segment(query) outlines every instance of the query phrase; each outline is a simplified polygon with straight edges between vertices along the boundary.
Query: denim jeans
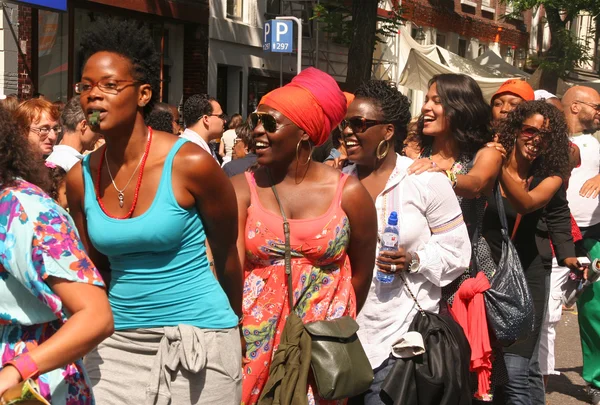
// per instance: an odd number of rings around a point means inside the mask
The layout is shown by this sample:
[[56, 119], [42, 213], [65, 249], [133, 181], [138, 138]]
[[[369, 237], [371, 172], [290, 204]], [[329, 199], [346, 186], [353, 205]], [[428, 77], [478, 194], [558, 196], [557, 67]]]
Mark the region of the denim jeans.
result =
[[531, 405], [531, 399], [529, 393], [529, 365], [530, 359], [511, 353], [504, 353], [504, 359], [509, 378], [509, 382], [505, 385], [497, 389], [494, 395], [494, 404], [499, 405]]
[[383, 362], [380, 366], [373, 370], [374, 372], [374, 379], [368, 391], [361, 395], [350, 399], [347, 405], [385, 405], [379, 396], [383, 383], [391, 370], [397, 359], [390, 357]]

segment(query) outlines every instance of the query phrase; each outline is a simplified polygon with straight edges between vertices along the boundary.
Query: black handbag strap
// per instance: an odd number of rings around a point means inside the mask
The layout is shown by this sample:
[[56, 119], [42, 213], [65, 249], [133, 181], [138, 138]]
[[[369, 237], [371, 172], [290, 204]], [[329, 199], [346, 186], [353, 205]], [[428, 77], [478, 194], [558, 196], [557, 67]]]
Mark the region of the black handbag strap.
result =
[[273, 180], [270, 172], [267, 168], [267, 172], [271, 183], [271, 188], [279, 206], [280, 210], [283, 220], [283, 226], [285, 241], [285, 250], [284, 254], [285, 266], [285, 272], [287, 276], [288, 297], [290, 312], [291, 313], [294, 307], [293, 296], [293, 291], [291, 261], [290, 226], [287, 217], [285, 213], [279, 197]]

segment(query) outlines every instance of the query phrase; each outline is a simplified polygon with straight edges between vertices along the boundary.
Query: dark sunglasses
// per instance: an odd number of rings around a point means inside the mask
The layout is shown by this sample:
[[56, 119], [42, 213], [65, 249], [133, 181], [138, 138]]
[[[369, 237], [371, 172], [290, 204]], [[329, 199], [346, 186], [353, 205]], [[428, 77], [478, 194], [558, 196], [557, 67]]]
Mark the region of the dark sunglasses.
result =
[[374, 126], [384, 124], [388, 124], [391, 122], [367, 119], [363, 117], [350, 117], [352, 118], [342, 120], [338, 126], [339, 130], [343, 132], [346, 128], [350, 127], [353, 133], [361, 133]]
[[541, 147], [546, 147], [548, 141], [546, 137], [550, 131], [546, 130], [541, 130], [533, 126], [523, 125], [521, 129], [521, 133], [524, 139], [527, 141], [534, 139], [534, 144]]
[[278, 125], [276, 119], [271, 115], [267, 113], [262, 113], [254, 112], [250, 114], [249, 126], [252, 131], [257, 127], [259, 122], [261, 122], [264, 129], [267, 132], [273, 133], [285, 126], [292, 124], [290, 123]]

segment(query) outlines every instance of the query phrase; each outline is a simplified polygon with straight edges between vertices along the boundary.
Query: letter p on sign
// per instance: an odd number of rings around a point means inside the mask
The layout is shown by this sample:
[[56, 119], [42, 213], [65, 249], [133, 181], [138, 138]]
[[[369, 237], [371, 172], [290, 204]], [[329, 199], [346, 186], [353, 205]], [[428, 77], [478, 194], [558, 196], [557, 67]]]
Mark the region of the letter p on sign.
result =
[[265, 23], [263, 37], [263, 50], [273, 52], [290, 53], [293, 49], [293, 22], [288, 20], [270, 20]]

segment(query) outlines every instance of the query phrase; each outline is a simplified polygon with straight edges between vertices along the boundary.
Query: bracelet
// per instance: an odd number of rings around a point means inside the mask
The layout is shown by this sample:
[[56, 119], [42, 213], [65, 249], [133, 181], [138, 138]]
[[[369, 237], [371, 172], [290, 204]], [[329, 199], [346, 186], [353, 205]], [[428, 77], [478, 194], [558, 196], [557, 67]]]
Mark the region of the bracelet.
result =
[[456, 174], [452, 171], [450, 170], [446, 170], [446, 174], [448, 178], [451, 182], [453, 190], [456, 186], [457, 182], [457, 178]]
[[3, 364], [3, 368], [8, 365], [12, 366], [17, 369], [20, 374], [23, 381], [31, 378], [35, 379], [35, 378], [39, 377], [39, 371], [37, 365], [28, 353], [24, 353]]

